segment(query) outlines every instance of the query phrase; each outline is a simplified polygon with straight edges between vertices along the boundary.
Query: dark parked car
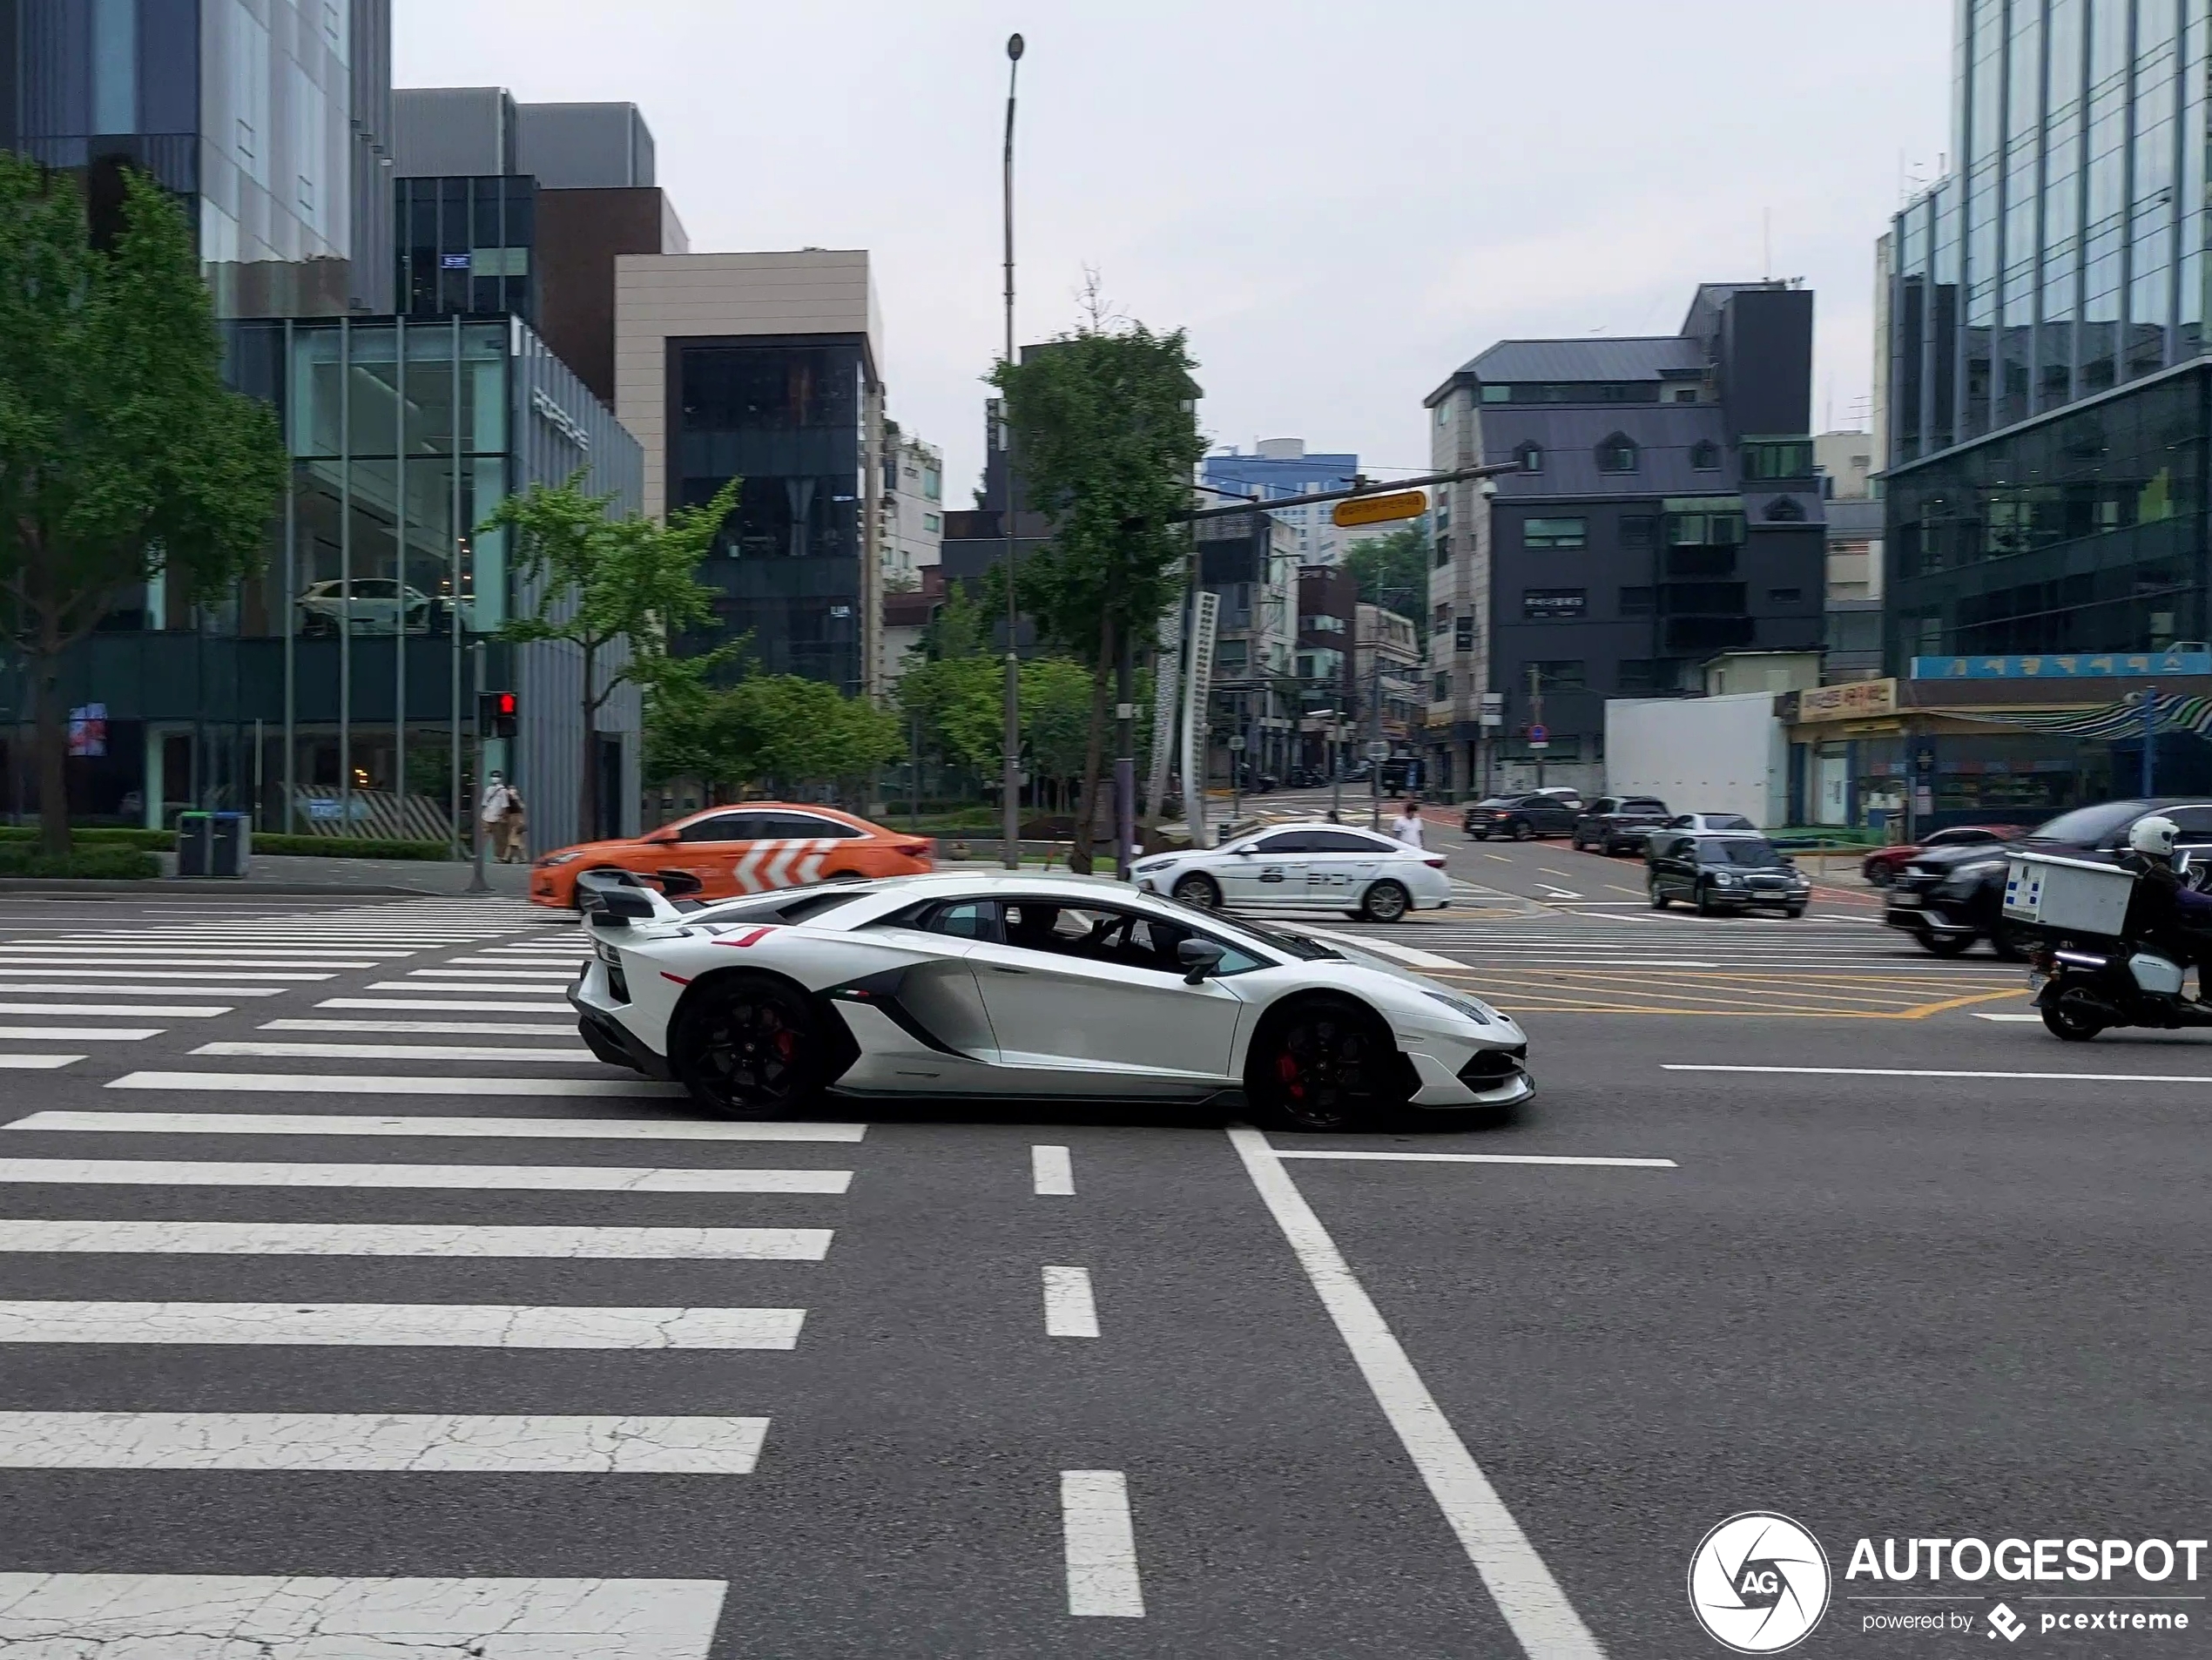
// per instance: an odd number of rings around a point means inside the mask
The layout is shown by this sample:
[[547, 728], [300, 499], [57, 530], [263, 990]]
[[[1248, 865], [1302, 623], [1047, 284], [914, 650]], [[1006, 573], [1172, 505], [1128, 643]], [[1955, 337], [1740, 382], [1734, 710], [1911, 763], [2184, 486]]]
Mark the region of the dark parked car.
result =
[[1991, 845], [2016, 839], [2024, 833], [2020, 826], [1975, 825], [1953, 827], [1934, 832], [1921, 843], [1881, 847], [1867, 854], [1862, 862], [1862, 874], [1870, 884], [1882, 888], [1892, 885], [1898, 872], [1919, 854], [1932, 848]]
[[1520, 795], [1497, 797], [1469, 805], [1463, 814], [1463, 828], [1467, 835], [1480, 841], [1498, 834], [1517, 840], [1571, 833], [1580, 808], [1579, 799], [1540, 792]]
[[2000, 956], [2016, 961], [2024, 955], [2023, 943], [2009, 935], [2003, 925], [2002, 903], [2008, 854], [2029, 851], [2105, 860], [2126, 847], [2128, 832], [2138, 820], [2159, 812], [2174, 820], [2181, 831], [2175, 848], [2202, 859], [2212, 853], [2212, 802], [2202, 798], [2130, 799], [2074, 808], [2006, 843], [1928, 847], [1898, 871], [1885, 913], [1885, 924], [1913, 934], [1924, 948], [1941, 957], [1962, 955], [1979, 939], [1987, 939]]
[[1804, 914], [1811, 886], [1789, 859], [1760, 835], [1742, 833], [1715, 834], [1664, 832], [1652, 837], [1649, 857], [1648, 888], [1652, 908], [1665, 909], [1677, 898], [1693, 905], [1701, 915], [1759, 907], [1778, 908], [1792, 918]]
[[1608, 854], [1640, 850], [1651, 831], [1666, 821], [1669, 813], [1664, 802], [1653, 797], [1602, 797], [1589, 804], [1571, 826], [1570, 837], [1576, 850], [1591, 847]]

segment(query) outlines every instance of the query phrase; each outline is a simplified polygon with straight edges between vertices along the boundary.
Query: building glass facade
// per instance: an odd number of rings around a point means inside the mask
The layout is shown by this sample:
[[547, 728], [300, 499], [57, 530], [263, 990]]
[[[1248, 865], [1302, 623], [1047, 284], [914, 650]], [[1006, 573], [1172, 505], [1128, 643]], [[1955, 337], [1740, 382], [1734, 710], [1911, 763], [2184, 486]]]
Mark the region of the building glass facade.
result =
[[538, 278], [534, 253], [537, 183], [531, 176], [403, 177], [395, 180], [395, 290], [399, 309], [415, 318], [462, 314], [518, 315], [535, 328], [538, 321]]
[[[531, 596], [521, 592], [502, 530], [478, 528], [509, 494], [585, 470], [587, 486], [631, 511], [642, 506], [642, 457], [636, 442], [517, 320], [385, 319], [243, 321], [230, 326], [228, 363], [233, 383], [276, 407], [293, 458], [293, 480], [262, 570], [216, 605], [192, 607], [158, 580], [133, 594], [65, 665], [69, 703], [106, 709], [107, 755], [73, 759], [72, 805], [86, 818], [161, 826], [186, 806], [246, 810], [260, 830], [455, 839], [475, 789], [469, 766], [478, 658], [489, 687], [518, 692], [525, 714], [521, 738], [489, 744], [486, 759], [524, 788], [534, 848], [577, 839], [580, 676], [572, 650], [552, 644], [509, 647], [491, 637]], [[0, 807], [30, 810], [28, 693], [18, 673], [0, 676], [0, 713], [10, 742]], [[603, 716], [621, 793], [603, 823], [635, 823], [636, 697], [617, 694]]]
[[2204, 348], [2208, 54], [2212, 52], [2212, 0], [1959, 0], [1954, 46], [1952, 172], [1898, 215], [1891, 320], [1891, 464], [1902, 464], [2195, 359]]
[[724, 590], [717, 608], [727, 632], [750, 634], [750, 652], [765, 671], [824, 680], [853, 694], [865, 687], [862, 608], [873, 584], [862, 581], [863, 535], [871, 397], [866, 345], [857, 338], [784, 336], [769, 341], [684, 339], [669, 341], [670, 507], [704, 504], [732, 477], [744, 480], [738, 506], [725, 526], [702, 578]]
[[120, 203], [119, 167], [145, 171], [187, 202], [219, 312], [225, 316], [306, 315], [389, 309], [390, 184], [383, 140], [388, 108], [389, 0], [0, 0], [0, 145], [84, 177], [96, 216]]

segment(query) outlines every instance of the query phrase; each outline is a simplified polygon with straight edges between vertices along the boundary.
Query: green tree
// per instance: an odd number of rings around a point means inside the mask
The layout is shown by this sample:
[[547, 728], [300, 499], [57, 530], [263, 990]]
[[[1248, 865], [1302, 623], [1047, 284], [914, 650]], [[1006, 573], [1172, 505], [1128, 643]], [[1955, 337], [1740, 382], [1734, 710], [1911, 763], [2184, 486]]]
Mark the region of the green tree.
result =
[[1342, 563], [1356, 580], [1359, 601], [1415, 617], [1425, 608], [1432, 544], [1425, 518], [1356, 543], [1343, 556]]
[[1194, 367], [1183, 331], [1156, 334], [1140, 323], [1104, 316], [1094, 302], [1087, 323], [1015, 365], [1000, 363], [991, 377], [1005, 396], [1015, 441], [1019, 480], [1026, 499], [1042, 505], [1051, 523], [1050, 549], [1024, 560], [1015, 577], [1018, 600], [1044, 640], [1081, 660], [1091, 672], [1091, 698], [1072, 867], [1089, 869], [1109, 687], [1123, 658], [1150, 642], [1161, 611], [1182, 590], [1186, 543], [1177, 516], [1189, 507], [1190, 473], [1206, 448], [1196, 424]]
[[598, 835], [598, 711], [623, 684], [649, 685], [660, 674], [674, 636], [711, 620], [714, 590], [698, 582], [695, 571], [736, 503], [739, 482], [732, 479], [705, 505], [678, 509], [662, 525], [638, 515], [609, 516], [613, 495], [590, 496], [583, 489], [581, 470], [558, 486], [536, 485], [502, 502], [486, 523], [513, 531], [519, 592], [535, 597], [534, 610], [506, 624], [501, 638], [517, 643], [559, 641], [576, 646], [581, 658], [579, 830], [583, 840]]
[[698, 778], [715, 797], [739, 793], [749, 785], [764, 782], [780, 793], [813, 782], [836, 784], [861, 776], [905, 751], [899, 717], [821, 682], [794, 676], [749, 673], [732, 685], [716, 685], [707, 658], [670, 658], [652, 675], [647, 692], [645, 771], [648, 780], [658, 784], [678, 777]]
[[109, 246], [95, 246], [83, 200], [71, 179], [0, 151], [0, 632], [25, 659], [34, 692], [43, 849], [58, 856], [71, 847], [60, 661], [132, 588], [160, 576], [195, 603], [214, 598], [263, 562], [270, 525], [286, 484], [287, 461], [273, 412], [223, 384], [220, 340], [186, 222], [175, 203], [151, 180], [126, 172], [120, 228]]

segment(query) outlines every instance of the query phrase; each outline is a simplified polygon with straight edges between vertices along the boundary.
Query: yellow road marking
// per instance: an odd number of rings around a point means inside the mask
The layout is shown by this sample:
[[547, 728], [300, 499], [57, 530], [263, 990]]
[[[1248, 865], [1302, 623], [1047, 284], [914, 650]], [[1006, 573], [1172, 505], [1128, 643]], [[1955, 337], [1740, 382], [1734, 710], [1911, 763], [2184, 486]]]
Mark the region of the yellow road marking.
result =
[[[1712, 995], [1702, 997], [1680, 985], [1654, 988], [1647, 994], [1638, 986], [1618, 985], [1620, 1002], [1592, 1002], [1593, 994], [1615, 988], [1585, 982], [1550, 983], [1532, 976], [1464, 969], [1435, 973], [1478, 981], [1484, 990], [1502, 987], [1493, 997], [1504, 1009], [1550, 1012], [1789, 1018], [1920, 1020], [1965, 1007], [2030, 995], [2022, 988], [1980, 990], [1926, 1002], [1904, 1002], [1890, 1007], [1837, 1007], [1838, 1003], [1860, 1004], [1881, 1002], [1878, 996], [1852, 995], [1817, 983], [1800, 989], [1779, 979], [1767, 981], [1764, 992], [1714, 987]], [[1635, 1001], [1638, 996], [1669, 995], [1678, 1001], [1662, 1004]], [[1908, 994], [1903, 986], [1892, 996]]]

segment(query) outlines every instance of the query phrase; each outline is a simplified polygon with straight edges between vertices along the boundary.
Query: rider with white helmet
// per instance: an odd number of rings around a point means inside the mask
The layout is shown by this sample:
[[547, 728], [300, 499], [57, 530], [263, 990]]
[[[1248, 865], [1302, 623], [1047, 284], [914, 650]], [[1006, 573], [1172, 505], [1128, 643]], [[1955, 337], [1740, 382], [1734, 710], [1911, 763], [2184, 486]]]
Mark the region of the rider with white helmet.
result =
[[2135, 887], [2123, 926], [2128, 936], [2168, 952], [2198, 968], [2198, 999], [2204, 1002], [2207, 988], [2212, 988], [2212, 897], [2195, 890], [2183, 874], [2175, 868], [2174, 856], [2180, 828], [2174, 818], [2155, 812], [2135, 821], [2128, 833], [2128, 847], [2116, 861], [2136, 874]]

